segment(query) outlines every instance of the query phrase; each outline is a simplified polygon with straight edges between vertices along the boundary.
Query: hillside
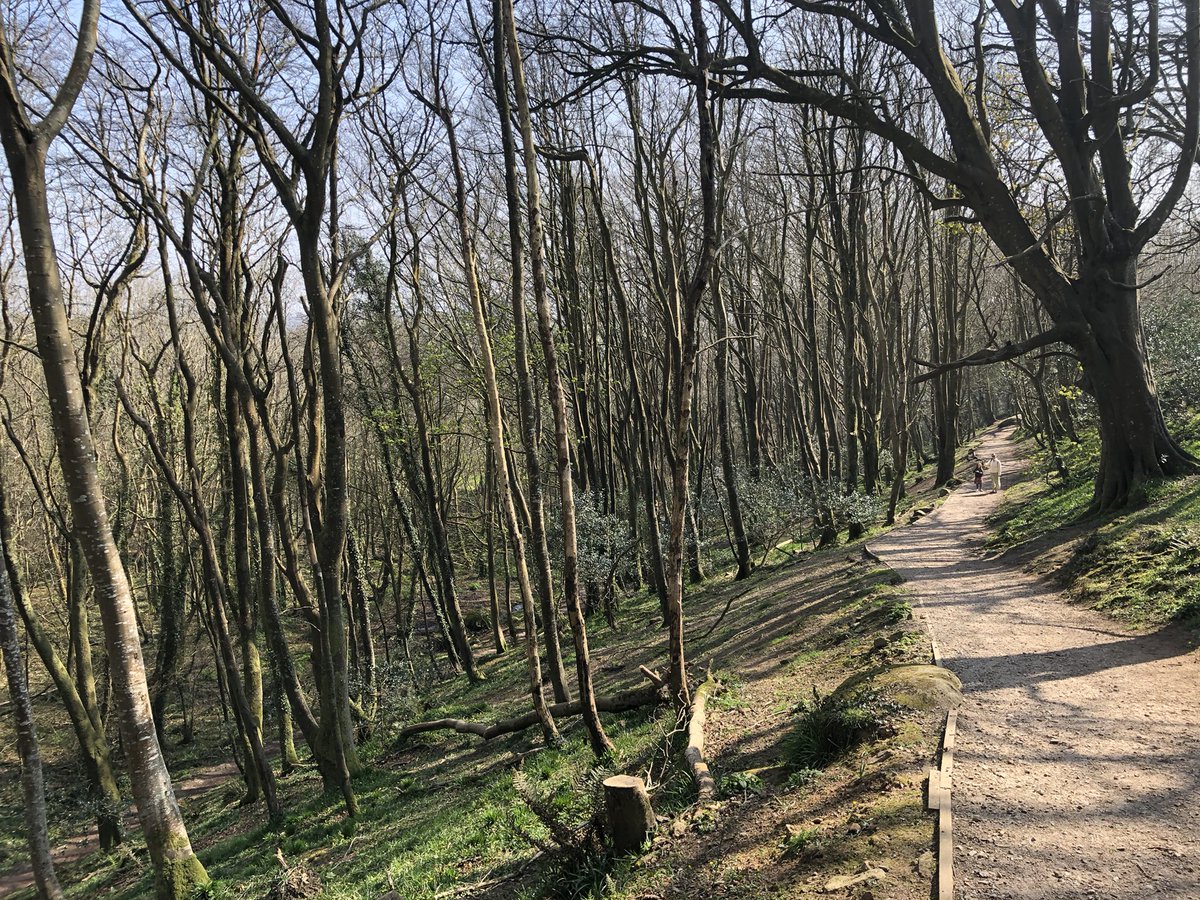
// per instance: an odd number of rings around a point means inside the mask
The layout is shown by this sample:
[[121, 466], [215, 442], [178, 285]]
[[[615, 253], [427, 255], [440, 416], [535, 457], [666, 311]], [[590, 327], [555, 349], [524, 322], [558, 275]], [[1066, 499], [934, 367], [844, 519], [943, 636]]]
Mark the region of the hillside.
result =
[[[536, 805], [574, 829], [593, 813], [596, 771], [577, 719], [564, 729], [565, 748], [542, 748], [535, 730], [490, 742], [439, 731], [397, 746], [394, 731], [415, 718], [497, 719], [526, 708], [519, 654], [489, 658], [482, 665], [488, 681], [473, 688], [460, 678], [432, 691], [430, 702], [417, 706], [397, 683], [379, 728], [364, 747], [369, 771], [357, 781], [363, 814], [348, 826], [335, 798], [312, 800], [315, 776], [308, 767], [281, 780], [288, 817], [279, 834], [264, 829], [257, 813], [239, 806], [242, 789], [236, 781], [186, 798], [184, 809], [202, 859], [216, 880], [211, 897], [262, 897], [279, 881], [278, 847], [289, 865], [317, 872], [327, 897], [372, 898], [391, 888], [403, 897], [587, 896], [602, 886], [606, 896], [633, 897], [672, 891], [688, 896], [756, 897], [809, 891], [839, 874], [854, 874], [865, 860], [888, 871], [889, 896], [921, 898], [927, 893], [928, 873], [915, 865], [931, 841], [931, 820], [923, 808], [922, 779], [935, 751], [941, 713], [880, 707], [864, 713], [882, 720], [876, 737], [821, 770], [788, 764], [789, 742], [803, 716], [796, 713], [815, 693], [826, 696], [844, 680], [879, 666], [929, 660], [928, 641], [914, 621], [903, 589], [852, 546], [806, 553], [763, 570], [746, 583], [715, 582], [689, 597], [689, 647], [698, 667], [709, 668], [724, 686], [709, 715], [710, 755], [721, 793], [717, 802], [695, 808], [690, 776], [678, 766], [678, 722], [667, 707], [647, 708], [605, 718], [618, 751], [608, 770], [645, 775], [663, 826], [648, 852], [633, 864], [592, 853], [573, 858], [554, 845], [548, 831], [513, 786], [518, 772]], [[622, 611], [621, 630], [595, 630], [598, 694], [607, 695], [639, 684], [638, 667], [662, 668], [660, 623], [654, 601], [642, 595]], [[62, 867], [74, 896], [142, 897], [151, 888], [134, 852], [90, 858]], [[171, 763], [185, 787], [193, 777], [198, 748], [181, 748]], [[197, 725], [199, 742], [217, 737], [221, 724], [210, 719]], [[19, 822], [6, 825], [16, 847]]]

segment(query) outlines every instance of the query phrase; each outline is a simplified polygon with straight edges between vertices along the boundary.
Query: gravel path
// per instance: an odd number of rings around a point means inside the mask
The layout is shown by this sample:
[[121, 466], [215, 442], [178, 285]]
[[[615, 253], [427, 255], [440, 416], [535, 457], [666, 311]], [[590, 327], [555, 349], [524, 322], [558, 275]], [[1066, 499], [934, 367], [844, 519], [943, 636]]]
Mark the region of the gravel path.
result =
[[[1001, 495], [977, 494], [969, 483], [953, 493], [937, 511], [872, 543], [872, 550], [910, 582], [947, 665], [962, 678], [966, 699], [959, 716], [954, 780], [956, 896], [965, 900], [1009, 898], [1200, 898], [1200, 658], [1174, 629], [1148, 634], [1129, 632], [1093, 611], [1071, 606], [1046, 583], [1003, 560], [983, 559], [984, 518], [998, 503]], [[1022, 467], [1006, 430], [985, 436], [983, 452], [997, 452], [1005, 464], [1004, 484]]]

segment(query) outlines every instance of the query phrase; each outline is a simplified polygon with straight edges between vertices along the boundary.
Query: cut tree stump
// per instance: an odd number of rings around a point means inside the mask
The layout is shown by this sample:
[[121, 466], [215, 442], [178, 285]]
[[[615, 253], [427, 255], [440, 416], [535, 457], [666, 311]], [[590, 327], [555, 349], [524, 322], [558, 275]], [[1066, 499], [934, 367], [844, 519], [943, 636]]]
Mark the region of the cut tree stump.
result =
[[656, 822], [655, 816], [645, 784], [641, 778], [628, 775], [616, 775], [605, 779], [603, 783], [606, 812], [613, 850], [619, 855], [634, 852], [640, 849]]

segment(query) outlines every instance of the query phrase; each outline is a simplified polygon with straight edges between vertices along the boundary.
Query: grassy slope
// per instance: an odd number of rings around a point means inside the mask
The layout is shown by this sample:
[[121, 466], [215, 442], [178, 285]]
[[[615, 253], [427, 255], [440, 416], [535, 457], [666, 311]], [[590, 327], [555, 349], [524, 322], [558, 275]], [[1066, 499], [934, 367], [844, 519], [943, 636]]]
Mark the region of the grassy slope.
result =
[[[992, 544], [1034, 570], [1052, 577], [1073, 598], [1135, 627], [1155, 627], [1176, 620], [1194, 627], [1200, 624], [1200, 477], [1184, 478], [1154, 485], [1146, 493], [1145, 502], [1130, 511], [1084, 520], [1092, 494], [1092, 477], [1098, 461], [1098, 444], [1092, 435], [1079, 444], [1065, 444], [1064, 454], [1071, 476], [1065, 483], [1051, 473], [1045, 452], [1036, 452], [1026, 478], [1009, 492], [1003, 505], [992, 520], [997, 532]], [[1200, 421], [1199, 417], [1181, 432], [1193, 450], [1200, 449]]]
[[[932, 823], [923, 809], [921, 779], [937, 744], [939, 713], [905, 713], [890, 734], [800, 785], [780, 763], [797, 702], [881, 663], [927, 659], [928, 645], [911, 620], [900, 620], [907, 608], [889, 573], [862, 562], [858, 545], [792, 556], [786, 546], [748, 583], [734, 584], [721, 575], [688, 598], [689, 644], [694, 676], [710, 665], [728, 686], [710, 714], [710, 754], [724, 797], [711, 807], [696, 808], [689, 776], [677, 768], [679, 733], [671, 711], [647, 709], [605, 719], [618, 754], [610, 769], [642, 774], [651, 783], [656, 811], [667, 818], [649, 852], [634, 864], [592, 858], [567, 866], [557, 852], [541, 852], [549, 833], [514, 790], [513, 775], [519, 768], [534, 791], [568, 823], [582, 822], [592, 810], [599, 777], [577, 719], [561, 722], [568, 744], [558, 751], [540, 748], [536, 730], [488, 743], [451, 733], [433, 733], [401, 748], [390, 737], [403, 722], [449, 716], [488, 720], [527, 708], [520, 650], [484, 661], [487, 684], [470, 686], [461, 678], [436, 687], [422, 709], [412, 700], [392, 699], [379, 732], [362, 749], [368, 769], [357, 783], [363, 813], [355, 824], [346, 822], [336, 798], [323, 798], [314, 772], [305, 768], [280, 783], [288, 818], [280, 833], [266, 831], [259, 810], [239, 807], [240, 785], [235, 781], [183, 802], [193, 840], [216, 882], [212, 897], [264, 897], [279, 875], [276, 846], [288, 862], [320, 873], [326, 898], [373, 898], [392, 887], [404, 897], [635, 896], [670, 890], [689, 896], [791, 896], [822, 888], [828, 875], [856, 871], [866, 859], [889, 868], [888, 897], [925, 897], [929, 881], [915, 873], [913, 862], [930, 844]], [[640, 594], [626, 601], [619, 632], [594, 623], [592, 635], [599, 692], [608, 693], [639, 683], [638, 664], [663, 668], [665, 644], [654, 599]], [[61, 872], [73, 896], [142, 897], [150, 893], [144, 850], [133, 839], [133, 850], [85, 859]], [[197, 722], [197, 743], [168, 749], [177, 780], [209, 759], [225, 758], [223, 726], [212, 718]], [[52, 697], [40, 703], [43, 739], [56, 783], [71, 779], [71, 740]], [[15, 771], [3, 778], [4, 843], [13, 859], [23, 855]], [[75, 834], [87, 817], [73, 793], [54, 796], [55, 840]]]

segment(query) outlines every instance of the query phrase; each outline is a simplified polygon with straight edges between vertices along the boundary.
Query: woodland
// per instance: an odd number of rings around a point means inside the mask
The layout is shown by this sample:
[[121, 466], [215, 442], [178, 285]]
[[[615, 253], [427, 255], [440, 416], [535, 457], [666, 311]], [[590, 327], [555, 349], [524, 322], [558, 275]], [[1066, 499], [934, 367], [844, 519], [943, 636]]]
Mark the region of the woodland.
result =
[[[566, 747], [612, 773], [628, 772], [625, 721], [651, 707], [671, 721], [658, 752], [682, 773], [687, 803], [714, 793], [703, 750], [703, 701], [717, 683], [688, 643], [697, 635], [696, 598], [722, 589], [704, 645], [741, 594], [787, 560], [852, 548], [955, 479], [974, 434], [1002, 418], [1017, 423], [1042, 460], [1048, 490], [1079, 488], [1076, 516], [1109, 522], [1199, 471], [1200, 317], [1194, 308], [1200, 232], [1194, 171], [1200, 132], [1200, 4], [1194, 0], [582, 0], [4, 0], [0, 5], [0, 137], [7, 162], [0, 206], [0, 623], [13, 742], [2, 761], [13, 804], [1, 844], [9, 865], [28, 861], [38, 897], [79, 896], [50, 853], [65, 833], [93, 829], [98, 851], [145, 872], [140, 889], [161, 898], [237, 895], [237, 875], [217, 875], [172, 787], [178, 772], [230, 762], [238, 822], [256, 829], [267, 862], [309, 798], [364, 853], [378, 779], [408, 777], [386, 753], [404, 742], [523, 740], [524, 753]], [[649, 665], [616, 686], [593, 662], [593, 648], [616, 642]], [[530, 800], [548, 848], [579, 848]]]

